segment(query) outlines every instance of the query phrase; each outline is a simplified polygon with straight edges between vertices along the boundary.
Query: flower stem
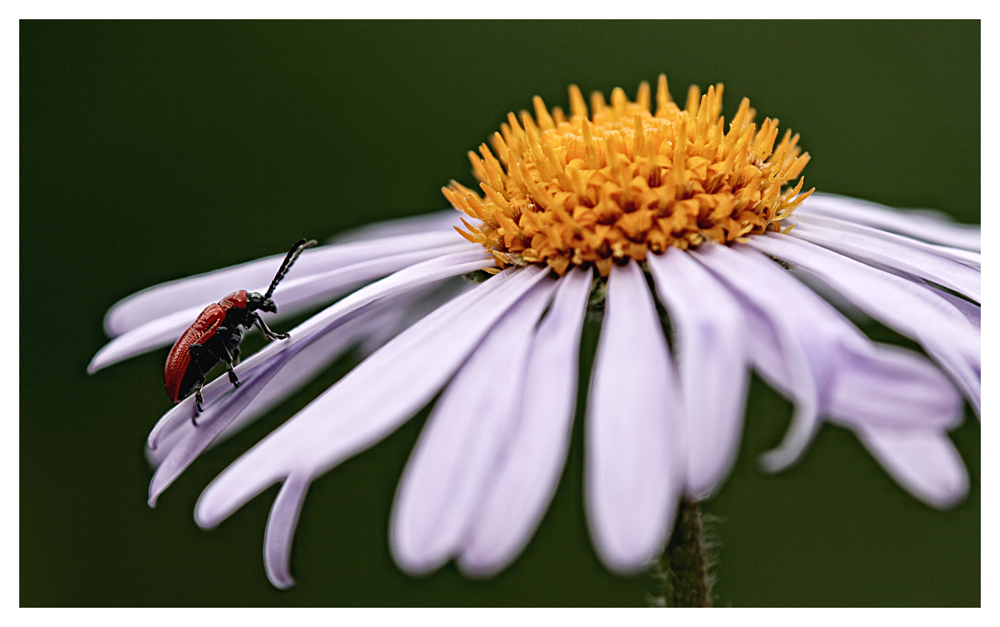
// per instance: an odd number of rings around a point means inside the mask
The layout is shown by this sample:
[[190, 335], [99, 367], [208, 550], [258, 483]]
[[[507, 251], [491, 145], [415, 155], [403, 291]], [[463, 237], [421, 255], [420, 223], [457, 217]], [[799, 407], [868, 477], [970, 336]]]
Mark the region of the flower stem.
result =
[[683, 499], [680, 504], [677, 518], [671, 538], [663, 554], [660, 567], [664, 580], [664, 597], [667, 607], [712, 607], [712, 580], [708, 570], [708, 555], [701, 510], [696, 501]]

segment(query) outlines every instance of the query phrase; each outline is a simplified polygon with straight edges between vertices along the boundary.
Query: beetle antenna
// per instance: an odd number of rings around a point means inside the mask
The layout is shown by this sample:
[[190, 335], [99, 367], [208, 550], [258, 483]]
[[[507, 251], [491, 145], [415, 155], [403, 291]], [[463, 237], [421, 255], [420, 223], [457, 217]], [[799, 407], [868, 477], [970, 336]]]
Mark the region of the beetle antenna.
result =
[[279, 282], [282, 280], [295, 262], [302, 251], [318, 244], [316, 240], [307, 240], [303, 238], [294, 244], [286, 256], [263, 298], [268, 300], [272, 295]]

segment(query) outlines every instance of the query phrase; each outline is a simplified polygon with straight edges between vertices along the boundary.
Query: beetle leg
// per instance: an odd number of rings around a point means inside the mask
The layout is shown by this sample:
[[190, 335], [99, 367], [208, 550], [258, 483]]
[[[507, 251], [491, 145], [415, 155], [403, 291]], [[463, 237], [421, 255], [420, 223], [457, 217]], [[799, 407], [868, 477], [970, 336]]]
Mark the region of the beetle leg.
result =
[[277, 334], [270, 330], [264, 322], [258, 313], [254, 312], [253, 315], [255, 320], [254, 321], [266, 337], [271, 340], [282, 340], [287, 339], [291, 336], [287, 333], [283, 334]]
[[222, 346], [226, 353], [227, 358], [225, 361], [226, 367], [230, 382], [238, 389], [240, 382], [234, 370], [234, 363], [233, 365], [234, 358], [225, 345]]
[[197, 413], [192, 418], [193, 425], [197, 426], [196, 416], [203, 412], [204, 398], [201, 391], [205, 378], [206, 374], [202, 371], [198, 357], [203, 354], [204, 348], [202, 344], [193, 344], [189, 346], [189, 352], [192, 358], [191, 363], [198, 371], [200, 376], [200, 380], [196, 382], [193, 388], [196, 400]]
[[197, 415], [204, 411], [203, 405], [204, 401], [204, 398], [202, 394], [202, 382], [195, 383], [194, 389], [196, 402], [197, 412], [192, 418], [192, 422], [194, 426], [197, 426]]

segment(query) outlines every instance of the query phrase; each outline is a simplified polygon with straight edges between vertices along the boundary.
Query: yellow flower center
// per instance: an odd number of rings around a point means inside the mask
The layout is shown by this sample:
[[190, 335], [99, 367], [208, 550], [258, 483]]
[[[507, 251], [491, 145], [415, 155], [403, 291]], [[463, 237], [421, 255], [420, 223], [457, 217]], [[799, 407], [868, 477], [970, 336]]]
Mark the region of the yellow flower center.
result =
[[710, 88], [703, 96], [697, 86], [691, 86], [683, 111], [670, 98], [665, 75], [659, 75], [656, 113], [651, 112], [650, 84], [643, 82], [633, 103], [619, 87], [612, 92], [610, 106], [599, 91], [591, 95], [591, 118], [579, 88], [570, 85], [570, 117], [557, 107], [550, 114], [539, 96], [534, 98], [535, 117], [521, 111], [520, 123], [512, 112], [492, 139], [492, 151], [485, 143], [469, 156], [483, 196], [453, 181], [442, 191], [454, 207], [480, 222], [476, 227], [463, 218], [465, 239], [484, 245], [500, 266], [546, 263], [561, 275], [571, 266], [596, 265], [601, 275], [607, 277], [614, 259], [644, 260], [648, 251], [661, 252], [671, 245], [685, 250], [709, 239], [725, 244], [753, 234], [781, 229], [781, 223], [812, 191], [800, 194], [803, 182], [783, 191], [788, 182], [798, 176], [810, 158], [797, 147], [798, 136], [788, 131], [776, 148], [778, 120], [765, 119], [758, 130], [754, 120], [756, 113], [745, 98], [726, 133], [721, 111], [722, 83]]

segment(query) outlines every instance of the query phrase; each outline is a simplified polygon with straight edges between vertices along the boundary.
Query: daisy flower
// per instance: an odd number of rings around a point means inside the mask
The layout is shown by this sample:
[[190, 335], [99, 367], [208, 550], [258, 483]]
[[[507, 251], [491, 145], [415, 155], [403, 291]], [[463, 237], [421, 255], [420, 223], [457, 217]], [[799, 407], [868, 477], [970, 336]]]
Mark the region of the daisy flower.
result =
[[[567, 457], [579, 379], [590, 380], [585, 412], [585, 507], [593, 545], [603, 564], [618, 574], [648, 569], [669, 538], [681, 499], [707, 499], [723, 484], [738, 454], [750, 369], [795, 404], [792, 422], [781, 444], [760, 459], [766, 471], [786, 469], [801, 457], [824, 420], [848, 428], [901, 487], [936, 509], [954, 506], [968, 492], [968, 473], [947, 434], [963, 420], [963, 399], [980, 409], [980, 230], [928, 212], [900, 211], [849, 198], [803, 192], [802, 170], [809, 160], [790, 131], [782, 135], [774, 118], [759, 123], [746, 98], [728, 125], [721, 115], [722, 85], [690, 90], [684, 107], [673, 103], [662, 75], [654, 94], [645, 82], [632, 102], [621, 89], [586, 100], [571, 85], [569, 113], [534, 99], [534, 114], [509, 115], [500, 132], [470, 155], [479, 190], [453, 182], [443, 192], [456, 211], [369, 226], [305, 253], [275, 293], [276, 321], [329, 305], [237, 366], [238, 389], [222, 376], [204, 386], [205, 408], [194, 425], [195, 398], [187, 397], [164, 415], [149, 435], [150, 505], [204, 450], [264, 414], [356, 345], [370, 356], [231, 465], [206, 488], [195, 508], [196, 523], [211, 529], [270, 486], [281, 483], [265, 530], [265, 564], [269, 580], [280, 589], [292, 585], [290, 555], [297, 519], [312, 481], [387, 436], [438, 397], [400, 481], [389, 524], [391, 554], [406, 573], [427, 574], [451, 560], [469, 576], [488, 577], [502, 570], [523, 551], [550, 503]], [[280, 255], [147, 289], [114, 305], [104, 322], [111, 341], [92, 359], [90, 371], [174, 342], [206, 306], [237, 288], [264, 290], [280, 260]], [[919, 343], [927, 355], [871, 341], [842, 312], [872, 318]], [[581, 332], [588, 310], [604, 314], [592, 373], [579, 373]]]

